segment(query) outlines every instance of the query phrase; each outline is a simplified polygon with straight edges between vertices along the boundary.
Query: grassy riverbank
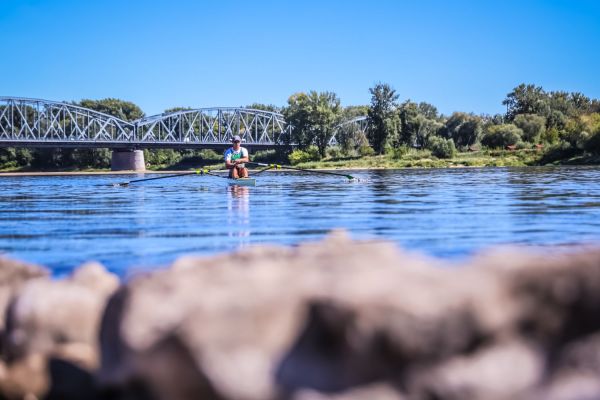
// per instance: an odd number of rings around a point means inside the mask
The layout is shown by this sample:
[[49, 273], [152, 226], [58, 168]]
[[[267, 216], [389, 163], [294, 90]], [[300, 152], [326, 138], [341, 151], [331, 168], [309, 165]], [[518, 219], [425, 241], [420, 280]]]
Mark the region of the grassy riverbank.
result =
[[378, 155], [358, 157], [326, 158], [320, 161], [305, 162], [297, 164], [298, 167], [307, 168], [362, 168], [385, 169], [414, 168], [438, 168], [461, 167], [485, 167], [538, 165], [541, 156], [540, 152], [526, 150], [510, 151], [486, 151], [462, 153], [451, 159], [442, 159], [432, 156], [429, 151], [415, 151], [398, 157], [387, 155]]
[[[473, 152], [462, 152], [450, 159], [435, 158], [428, 150], [412, 150], [400, 156], [390, 155], [379, 155], [347, 157], [327, 157], [319, 161], [313, 161], [297, 163], [296, 167], [311, 169], [391, 169], [414, 168], [449, 168], [472, 167], [516, 167], [550, 165], [600, 165], [600, 155], [578, 154], [558, 159], [548, 158], [547, 153], [539, 150], [526, 149], [520, 150], [484, 150]], [[147, 172], [166, 173], [189, 170], [200, 167], [215, 170], [223, 169], [222, 161], [214, 159], [189, 162], [182, 162], [172, 165], [168, 164], [148, 165]], [[114, 172], [107, 169], [81, 169], [69, 168], [42, 170], [29, 167], [17, 169], [6, 169], [0, 170], [0, 174], [11, 175], [22, 173], [31, 174], [56, 174], [99, 173], [129, 173], [127, 172]], [[258, 162], [285, 164], [290, 164], [286, 157], [269, 157], [269, 159], [262, 159], [259, 152], [258, 157], [252, 159]]]

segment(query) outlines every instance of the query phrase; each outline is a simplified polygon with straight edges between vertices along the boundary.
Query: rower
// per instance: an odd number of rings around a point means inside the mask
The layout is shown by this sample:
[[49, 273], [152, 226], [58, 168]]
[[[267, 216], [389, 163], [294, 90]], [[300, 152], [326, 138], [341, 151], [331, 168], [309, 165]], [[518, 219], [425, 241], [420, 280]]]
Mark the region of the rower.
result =
[[250, 161], [247, 148], [241, 147], [241, 139], [239, 135], [235, 135], [232, 140], [233, 146], [227, 150], [224, 155], [226, 169], [229, 169], [229, 177], [233, 179], [244, 178], [248, 178], [248, 171], [244, 163]]

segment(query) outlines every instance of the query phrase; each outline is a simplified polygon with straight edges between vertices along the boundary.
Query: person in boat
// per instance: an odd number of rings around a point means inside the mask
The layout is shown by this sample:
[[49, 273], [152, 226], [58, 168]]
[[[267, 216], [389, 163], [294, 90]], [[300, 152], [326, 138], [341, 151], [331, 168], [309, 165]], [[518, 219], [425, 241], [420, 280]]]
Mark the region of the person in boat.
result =
[[232, 140], [233, 145], [231, 148], [227, 149], [224, 155], [225, 163], [226, 168], [229, 170], [229, 177], [235, 179], [248, 177], [248, 171], [244, 163], [249, 162], [248, 150], [241, 146], [241, 136], [235, 135]]

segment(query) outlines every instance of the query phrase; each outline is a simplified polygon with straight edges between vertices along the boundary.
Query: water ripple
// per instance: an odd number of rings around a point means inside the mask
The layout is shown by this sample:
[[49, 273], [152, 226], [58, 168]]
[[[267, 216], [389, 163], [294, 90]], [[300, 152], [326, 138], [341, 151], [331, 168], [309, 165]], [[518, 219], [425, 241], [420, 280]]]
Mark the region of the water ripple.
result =
[[111, 269], [123, 275], [126, 267], [149, 268], [168, 263], [181, 254], [190, 253], [207, 254], [235, 249], [257, 243], [295, 244], [301, 241], [318, 239], [334, 228], [346, 228], [357, 238], [383, 238], [394, 241], [405, 247], [444, 257], [462, 256], [490, 245], [511, 243], [545, 245], [600, 241], [600, 167], [545, 167], [541, 168], [507, 168], [381, 171], [356, 172], [352, 174], [369, 182], [349, 184], [335, 177], [310, 174], [267, 173], [260, 176], [258, 186], [249, 188], [231, 187], [217, 178], [189, 176], [148, 182], [124, 188], [111, 185], [123, 181], [123, 176], [2, 177], [0, 199], [0, 253], [50, 266], [58, 274], [65, 273], [83, 261], [95, 259], [104, 263]]

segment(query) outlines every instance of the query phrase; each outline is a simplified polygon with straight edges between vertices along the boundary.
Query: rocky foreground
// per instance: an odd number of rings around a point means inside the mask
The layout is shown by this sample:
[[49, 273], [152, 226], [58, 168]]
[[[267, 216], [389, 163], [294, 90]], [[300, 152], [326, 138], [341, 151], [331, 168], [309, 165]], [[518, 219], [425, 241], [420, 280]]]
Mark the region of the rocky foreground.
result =
[[290, 248], [269, 246], [255, 247], [232, 254], [203, 258], [181, 258], [167, 269], [150, 272], [122, 283], [99, 264], [85, 264], [66, 280], [52, 280], [44, 268], [0, 259], [1, 362], [0, 367], [0, 399], [145, 399], [167, 400], [190, 399], [291, 400], [360, 399], [581, 399], [600, 399], [600, 249], [537, 252], [506, 249], [484, 253], [459, 266], [405, 252], [390, 243], [353, 241], [337, 233], [323, 241]]

